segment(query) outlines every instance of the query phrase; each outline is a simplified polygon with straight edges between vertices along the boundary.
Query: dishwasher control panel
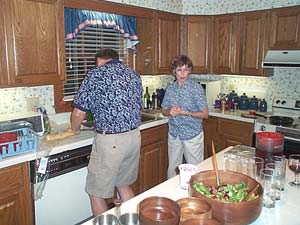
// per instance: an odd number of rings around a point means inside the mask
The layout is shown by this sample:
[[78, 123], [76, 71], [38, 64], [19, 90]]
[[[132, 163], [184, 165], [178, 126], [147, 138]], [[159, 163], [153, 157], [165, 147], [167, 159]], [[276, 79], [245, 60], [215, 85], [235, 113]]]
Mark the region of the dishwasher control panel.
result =
[[[88, 164], [92, 147], [91, 145], [83, 147], [77, 149], [71, 150], [57, 154], [49, 156], [47, 166], [46, 173], [45, 173], [48, 179], [67, 173], [78, 169], [84, 167], [86, 167]], [[30, 162], [30, 166], [31, 182], [34, 183], [39, 182], [39, 180], [37, 176], [38, 172], [39, 164], [40, 166], [41, 159], [40, 158]]]

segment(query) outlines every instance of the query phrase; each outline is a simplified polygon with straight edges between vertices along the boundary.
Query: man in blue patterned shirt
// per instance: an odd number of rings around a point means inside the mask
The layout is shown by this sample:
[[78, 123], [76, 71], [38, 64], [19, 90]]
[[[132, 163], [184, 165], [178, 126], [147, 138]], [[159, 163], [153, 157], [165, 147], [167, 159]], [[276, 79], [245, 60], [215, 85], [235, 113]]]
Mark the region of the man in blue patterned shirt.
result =
[[208, 116], [208, 111], [206, 99], [203, 88], [197, 83], [190, 79], [189, 76], [193, 68], [192, 61], [187, 56], [179, 55], [172, 59], [170, 67], [172, 74], [176, 76], [176, 81], [168, 86], [162, 103], [162, 114], [169, 117], [168, 153], [169, 160], [168, 173], [168, 179], [176, 175], [176, 168], [182, 163], [183, 155], [188, 163], [197, 165], [199, 163], [204, 159], [204, 149], [202, 119], [207, 118]]
[[108, 209], [105, 199], [113, 197], [115, 186], [123, 202], [135, 196], [130, 186], [137, 179], [139, 168], [139, 163], [141, 140], [140, 130], [138, 128], [141, 124], [141, 115], [143, 90], [140, 75], [131, 68], [119, 61], [119, 56], [116, 51], [109, 49], [103, 49], [96, 54], [96, 66], [89, 71], [73, 101], [74, 108], [71, 118], [71, 132], [79, 133], [81, 124], [85, 116], [87, 111], [91, 111], [93, 115], [95, 128], [97, 132], [94, 140], [88, 168], [88, 173], [86, 181], [86, 191], [89, 195], [93, 212], [95, 216], [100, 214]]

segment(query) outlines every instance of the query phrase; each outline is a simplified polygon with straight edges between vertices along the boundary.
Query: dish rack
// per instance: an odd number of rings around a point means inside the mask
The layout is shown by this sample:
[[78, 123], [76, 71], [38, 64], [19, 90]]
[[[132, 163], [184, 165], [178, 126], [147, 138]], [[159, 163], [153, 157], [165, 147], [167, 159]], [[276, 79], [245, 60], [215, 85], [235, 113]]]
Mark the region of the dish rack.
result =
[[0, 132], [0, 159], [7, 157], [16, 155], [28, 152], [36, 152], [38, 148], [38, 137], [33, 131], [26, 127], [24, 128], [20, 128], [12, 130]]

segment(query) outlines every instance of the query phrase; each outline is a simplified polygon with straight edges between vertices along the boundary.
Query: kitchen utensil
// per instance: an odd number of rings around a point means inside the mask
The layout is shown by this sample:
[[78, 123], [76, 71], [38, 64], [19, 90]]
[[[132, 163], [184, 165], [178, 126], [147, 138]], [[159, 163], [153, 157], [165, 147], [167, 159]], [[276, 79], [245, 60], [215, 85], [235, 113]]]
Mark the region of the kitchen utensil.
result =
[[262, 112], [267, 112], [267, 103], [265, 99], [263, 99], [260, 103], [259, 107], [259, 111]]
[[219, 222], [214, 219], [208, 218], [197, 217], [193, 218], [186, 220], [180, 224], [184, 225], [222, 225]]
[[243, 200], [243, 202], [249, 201], [248, 200], [251, 196], [252, 194], [256, 192], [256, 191], [260, 186], [258, 183], [253, 189], [249, 191], [249, 192], [245, 197]]
[[291, 126], [294, 121], [294, 119], [290, 117], [284, 116], [277, 116], [263, 115], [255, 112], [255, 115], [258, 116], [262, 117], [266, 119], [269, 119], [271, 124], [273, 125], [284, 126]]
[[219, 174], [218, 169], [217, 161], [216, 156], [215, 149], [213, 141], [212, 142], [212, 153], [213, 151], [212, 159], [214, 171], [215, 171], [216, 179], [217, 186], [220, 186]]
[[257, 111], [258, 109], [258, 100], [254, 95], [253, 98], [250, 99], [249, 104], [249, 109]]
[[242, 110], [248, 110], [249, 104], [249, 99], [246, 94], [247, 93], [243, 93], [243, 94], [244, 95], [240, 96], [239, 101], [239, 109]]
[[196, 190], [193, 186], [195, 183], [202, 182], [206, 186], [211, 186], [216, 187], [215, 173], [212, 169], [208, 171], [203, 171], [192, 176], [190, 182], [190, 196], [200, 198], [200, 199], [208, 202], [212, 207], [212, 217], [218, 221], [222, 224], [231, 225], [241, 225], [250, 224], [258, 218], [261, 213], [262, 207], [262, 200], [263, 189], [259, 182], [252, 178], [246, 175], [239, 173], [228, 171], [219, 170], [220, 178], [220, 182], [223, 184], [237, 184], [242, 181], [248, 186], [250, 190], [259, 185], [255, 192], [258, 197], [256, 199], [245, 202], [226, 202], [215, 199], [209, 198]]
[[176, 201], [179, 206], [180, 206], [181, 210], [181, 214], [180, 219], [181, 223], [186, 220], [192, 218], [197, 217], [197, 218], [201, 217], [202, 218], [211, 218], [211, 216], [212, 212], [211, 207], [207, 202], [194, 197], [186, 197], [188, 198], [183, 198], [179, 199]]
[[118, 219], [115, 215], [109, 214], [103, 214], [105, 215], [100, 215], [94, 218], [92, 222], [93, 225], [119, 225], [119, 223]]
[[256, 144], [255, 142], [256, 150], [256, 156], [259, 157], [263, 158], [265, 160], [265, 164], [269, 162], [270, 162], [272, 156], [276, 155], [278, 156], [282, 156], [283, 154], [284, 140], [284, 135], [281, 134], [276, 132], [259, 132], [257, 133], [256, 134]]
[[165, 197], [153, 196], [154, 197], [149, 197], [141, 201], [138, 206], [139, 212], [139, 219], [142, 225], [178, 225], [180, 220], [180, 208], [178, 204], [174, 201], [170, 199]]
[[128, 212], [128, 213], [123, 214], [119, 217], [120, 225], [137, 225], [141, 224], [139, 222], [139, 215], [136, 213], [132, 212]]

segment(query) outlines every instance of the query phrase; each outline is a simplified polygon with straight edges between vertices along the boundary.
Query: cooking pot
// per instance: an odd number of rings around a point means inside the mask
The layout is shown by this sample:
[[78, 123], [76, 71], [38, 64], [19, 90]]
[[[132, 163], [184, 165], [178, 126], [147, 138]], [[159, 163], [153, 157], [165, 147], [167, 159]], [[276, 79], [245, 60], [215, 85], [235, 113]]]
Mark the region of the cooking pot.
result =
[[265, 119], [269, 119], [271, 124], [273, 125], [284, 126], [291, 126], [294, 120], [293, 118], [284, 116], [276, 116], [264, 115], [256, 113], [254, 114], [261, 117], [264, 117]]

